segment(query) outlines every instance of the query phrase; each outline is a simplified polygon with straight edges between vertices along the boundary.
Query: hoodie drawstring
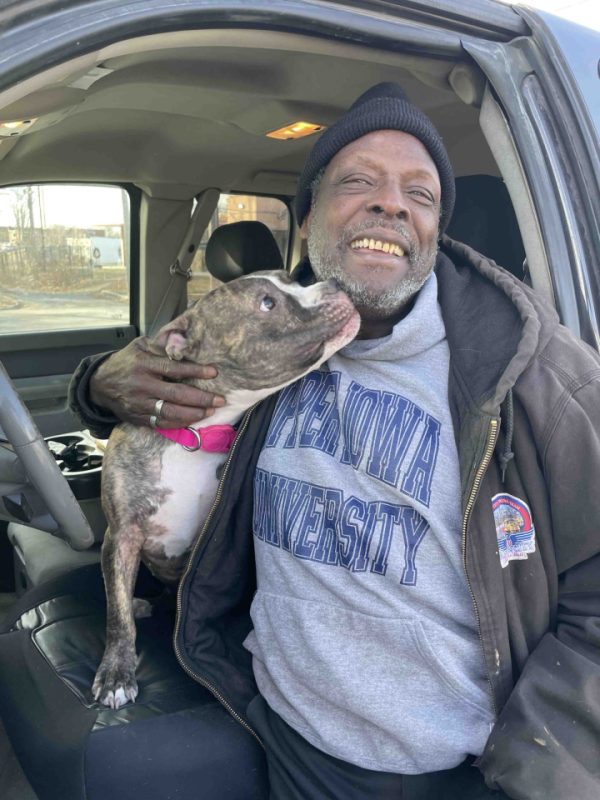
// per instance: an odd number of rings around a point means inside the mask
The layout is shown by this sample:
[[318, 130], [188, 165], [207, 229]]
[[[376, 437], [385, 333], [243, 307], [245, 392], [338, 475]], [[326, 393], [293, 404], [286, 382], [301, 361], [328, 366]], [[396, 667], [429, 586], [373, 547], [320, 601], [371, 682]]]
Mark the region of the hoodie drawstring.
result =
[[504, 484], [506, 471], [508, 464], [514, 457], [514, 453], [512, 449], [514, 430], [514, 415], [513, 396], [512, 389], [510, 389], [504, 402], [501, 408], [501, 420], [504, 415], [506, 427], [503, 449], [499, 456], [501, 480]]

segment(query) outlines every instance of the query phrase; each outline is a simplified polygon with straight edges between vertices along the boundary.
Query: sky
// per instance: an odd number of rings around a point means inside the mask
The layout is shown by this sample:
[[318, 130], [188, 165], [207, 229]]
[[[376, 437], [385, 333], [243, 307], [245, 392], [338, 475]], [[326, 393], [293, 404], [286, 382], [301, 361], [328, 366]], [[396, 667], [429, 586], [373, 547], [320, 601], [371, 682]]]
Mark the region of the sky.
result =
[[[563, 17], [584, 26], [600, 31], [600, 0], [519, 0], [519, 5], [529, 6], [545, 10], [557, 16]], [[505, 3], [509, 0], [501, 0]]]
[[[121, 188], [89, 186], [53, 186], [41, 187], [39, 194], [36, 188], [32, 193], [32, 209], [36, 227], [40, 222], [40, 205], [46, 228], [55, 224], [66, 225], [77, 228], [85, 228], [97, 225], [116, 225], [123, 224], [123, 207], [122, 192]], [[15, 202], [13, 192], [8, 188], [0, 190], [0, 226], [15, 226], [14, 208]]]

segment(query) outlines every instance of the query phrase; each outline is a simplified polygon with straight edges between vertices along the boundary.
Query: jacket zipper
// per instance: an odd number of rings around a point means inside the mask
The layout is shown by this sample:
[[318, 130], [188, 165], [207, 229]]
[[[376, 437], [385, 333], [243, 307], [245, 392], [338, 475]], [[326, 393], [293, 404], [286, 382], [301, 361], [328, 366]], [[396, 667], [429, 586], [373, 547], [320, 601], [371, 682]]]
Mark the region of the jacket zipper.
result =
[[223, 485], [227, 475], [231, 461], [235, 452], [238, 442], [242, 437], [249, 423], [250, 417], [255, 407], [251, 407], [245, 414], [223, 469], [213, 504], [202, 529], [194, 545], [178, 587], [176, 610], [176, 623], [173, 638], [175, 654], [183, 670], [198, 683], [203, 686], [218, 700], [237, 722], [241, 724], [247, 731], [253, 735], [260, 745], [264, 748], [262, 741], [258, 735], [248, 724], [233, 708], [218, 690], [208, 681], [189, 667], [184, 660], [177, 641], [180, 624], [182, 605], [182, 586], [188, 575], [197, 551], [205, 535], [217, 507], [221, 501]]
[[475, 475], [463, 517], [462, 536], [462, 558], [469, 592], [471, 596], [477, 624], [479, 639], [486, 667], [486, 674], [494, 712], [498, 718], [498, 711], [492, 683], [487, 665], [481, 632], [481, 620], [467, 569], [466, 556], [467, 532], [469, 521], [482, 480], [491, 460], [495, 447], [499, 426], [498, 419], [491, 419], [489, 425], [485, 450], [481, 461]]

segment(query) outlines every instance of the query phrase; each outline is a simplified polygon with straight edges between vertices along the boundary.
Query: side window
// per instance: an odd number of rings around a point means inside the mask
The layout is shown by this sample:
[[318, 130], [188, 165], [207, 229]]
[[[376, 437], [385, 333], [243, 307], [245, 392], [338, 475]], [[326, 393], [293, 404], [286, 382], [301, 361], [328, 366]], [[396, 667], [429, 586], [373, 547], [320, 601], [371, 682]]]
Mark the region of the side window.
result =
[[239, 221], [256, 220], [264, 223], [270, 230], [274, 236], [280, 249], [285, 263], [290, 232], [291, 219], [289, 210], [285, 203], [277, 198], [251, 195], [231, 194], [222, 194], [210, 223], [202, 238], [192, 265], [192, 278], [188, 284], [188, 303], [194, 302], [221, 283], [206, 270], [205, 257], [206, 245], [213, 231], [221, 225]]
[[103, 327], [129, 323], [129, 260], [130, 218], [129, 197], [126, 191], [117, 186], [42, 184], [0, 188], [0, 334]]

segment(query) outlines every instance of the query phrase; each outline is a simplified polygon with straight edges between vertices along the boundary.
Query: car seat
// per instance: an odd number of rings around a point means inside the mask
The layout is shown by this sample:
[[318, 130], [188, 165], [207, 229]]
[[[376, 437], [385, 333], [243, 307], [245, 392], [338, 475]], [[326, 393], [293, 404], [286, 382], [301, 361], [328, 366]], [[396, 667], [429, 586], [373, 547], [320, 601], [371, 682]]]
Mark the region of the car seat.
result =
[[168, 604], [157, 606], [151, 618], [139, 620], [136, 645], [139, 658], [137, 676], [140, 691], [137, 702], [115, 710], [100, 705], [91, 696], [91, 685], [104, 648], [105, 607], [102, 580], [99, 569], [86, 566], [27, 592], [0, 628], [0, 715], [24, 773], [40, 800], [140, 800], [164, 800], [170, 796], [179, 800], [260, 800], [267, 797], [264, 758], [261, 747], [207, 690], [186, 675], [175, 659], [172, 643], [173, 616]]
[[259, 221], [239, 221], [218, 226], [212, 233], [206, 246], [205, 259], [206, 267], [212, 276], [224, 282], [261, 270], [270, 270], [283, 269], [283, 261], [281, 253], [272, 233], [266, 225]]
[[489, 175], [471, 175], [456, 177], [456, 200], [453, 214], [446, 232], [450, 238], [468, 245], [480, 253], [487, 256], [522, 280], [526, 279], [525, 254], [516, 217], [507, 188], [501, 178]]

